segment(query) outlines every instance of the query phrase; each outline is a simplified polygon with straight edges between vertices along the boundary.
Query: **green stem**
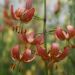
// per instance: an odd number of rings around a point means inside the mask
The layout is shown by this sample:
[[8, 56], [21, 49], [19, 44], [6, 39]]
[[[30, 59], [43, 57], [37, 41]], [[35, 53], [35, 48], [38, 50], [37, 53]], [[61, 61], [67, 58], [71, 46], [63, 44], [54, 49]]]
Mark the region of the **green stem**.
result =
[[[43, 28], [44, 40], [44, 46], [47, 52], [47, 41], [46, 28], [46, 0], [44, 0], [44, 24]], [[45, 62], [45, 75], [48, 75], [48, 71], [47, 62]]]
[[50, 75], [54, 75], [53, 72], [53, 63], [50, 68]]
[[47, 42], [46, 39], [47, 41], [46, 36], [46, 0], [44, 0], [44, 24], [43, 28], [44, 40], [44, 46], [46, 49], [47, 51], [47, 44], [46, 46]]

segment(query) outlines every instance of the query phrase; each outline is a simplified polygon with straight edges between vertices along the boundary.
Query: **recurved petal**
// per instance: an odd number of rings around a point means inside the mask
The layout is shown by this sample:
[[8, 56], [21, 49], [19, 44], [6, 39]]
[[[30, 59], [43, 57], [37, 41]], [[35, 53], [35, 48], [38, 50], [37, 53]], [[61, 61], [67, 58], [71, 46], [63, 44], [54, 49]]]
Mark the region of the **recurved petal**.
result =
[[19, 45], [15, 45], [11, 50], [11, 55], [14, 60], [19, 60], [20, 58], [19, 47]]
[[29, 32], [25, 34], [27, 35], [26, 36], [28, 43], [32, 43], [34, 40], [34, 32]]
[[69, 52], [70, 47], [69, 49], [69, 47], [65, 47], [63, 52], [59, 54], [60, 55], [56, 57], [57, 59], [57, 61], [63, 60], [66, 56], [67, 58], [67, 56]]
[[19, 16], [18, 18], [14, 12], [14, 9], [12, 4], [10, 9], [11, 11], [12, 18], [18, 20], [19, 18]]
[[39, 56], [40, 56], [45, 60], [49, 60], [49, 57], [47, 53], [44, 48], [43, 48], [39, 45], [35, 46], [37, 47], [37, 52]]
[[69, 36], [69, 39], [73, 37], [75, 37], [75, 29], [72, 25], [68, 25], [67, 28]]
[[51, 56], [55, 57], [56, 56], [59, 54], [59, 49], [60, 51], [59, 46], [59, 44], [58, 43], [54, 43], [51, 45], [51, 49], [50, 52]]
[[20, 18], [20, 17], [23, 13], [25, 9], [23, 8], [18, 8], [15, 12], [16, 16]]
[[30, 62], [34, 60], [36, 56], [34, 54], [33, 56], [30, 49], [26, 49], [23, 54], [21, 58], [22, 61], [25, 62]]

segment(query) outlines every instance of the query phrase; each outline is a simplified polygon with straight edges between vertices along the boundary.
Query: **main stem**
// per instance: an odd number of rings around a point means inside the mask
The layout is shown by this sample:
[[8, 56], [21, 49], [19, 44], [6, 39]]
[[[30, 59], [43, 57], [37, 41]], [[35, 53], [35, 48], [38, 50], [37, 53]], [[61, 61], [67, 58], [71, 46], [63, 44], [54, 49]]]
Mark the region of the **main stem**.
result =
[[[46, 0], [44, 0], [44, 24], [43, 28], [44, 40], [44, 46], [47, 52], [47, 42], [46, 29]], [[47, 62], [45, 62], [45, 75], [49, 75], [48, 74]]]

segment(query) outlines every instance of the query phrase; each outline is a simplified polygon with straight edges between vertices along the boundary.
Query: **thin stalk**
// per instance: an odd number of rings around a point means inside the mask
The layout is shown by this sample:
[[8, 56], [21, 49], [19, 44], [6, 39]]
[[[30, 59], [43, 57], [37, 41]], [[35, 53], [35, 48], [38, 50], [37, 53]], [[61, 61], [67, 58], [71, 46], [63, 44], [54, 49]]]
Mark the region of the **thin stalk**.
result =
[[[47, 52], [47, 41], [46, 28], [46, 0], [44, 0], [44, 24], [43, 28], [44, 40], [44, 46]], [[48, 75], [48, 71], [47, 62], [45, 62], [45, 75]]]
[[47, 44], [46, 46], [47, 42], [46, 39], [47, 41], [46, 30], [46, 0], [44, 0], [44, 24], [43, 28], [44, 40], [44, 46], [47, 52]]

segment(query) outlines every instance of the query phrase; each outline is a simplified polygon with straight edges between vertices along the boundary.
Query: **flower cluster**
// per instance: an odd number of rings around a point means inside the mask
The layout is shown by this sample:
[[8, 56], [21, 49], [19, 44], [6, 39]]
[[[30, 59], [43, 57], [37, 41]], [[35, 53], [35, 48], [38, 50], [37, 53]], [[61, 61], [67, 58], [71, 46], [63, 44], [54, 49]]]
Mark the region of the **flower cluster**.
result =
[[[21, 41], [24, 46], [24, 48], [22, 52], [22, 54], [20, 50], [21, 50], [21, 49], [19, 44], [15, 45], [11, 50], [11, 55], [14, 61], [15, 60], [16, 60], [20, 62], [21, 61], [27, 63], [32, 61], [36, 59], [37, 56], [39, 56], [46, 62], [47, 60], [49, 66], [52, 62], [53, 65], [55, 62], [59, 62], [59, 61], [64, 59], [69, 53], [69, 51], [71, 48], [75, 48], [75, 45], [70, 44], [70, 43], [63, 48], [62, 49], [64, 50], [61, 50], [61, 48], [57, 42], [53, 42], [50, 46], [51, 46], [48, 50], [48, 52], [47, 52], [45, 47], [43, 46], [45, 41], [44, 37], [45, 38], [44, 32], [43, 34], [42, 32], [39, 36], [37, 35], [32, 31], [31, 31], [24, 29], [24, 30], [19, 27], [21, 26], [17, 27], [15, 24], [13, 20], [17, 20], [21, 21], [25, 23], [29, 23], [32, 19], [34, 15], [35, 11], [35, 9], [36, 8], [32, 7], [32, 0], [26, 0], [26, 7], [24, 8], [18, 8], [14, 13], [14, 9], [12, 4], [11, 7], [11, 17], [9, 16], [6, 10], [4, 10], [4, 21], [5, 21], [7, 25], [8, 23], [11, 27], [12, 28], [16, 30], [17, 30], [18, 27], [20, 32], [21, 29], [21, 33], [17, 33], [19, 34], [17, 35], [19, 40]], [[62, 27], [57, 27], [54, 31], [53, 35], [55, 35], [55, 37], [61, 41], [65, 40], [68, 41], [69, 41], [75, 37], [75, 28], [71, 25], [67, 25], [66, 29], [60, 28]], [[57, 2], [55, 13], [58, 13], [60, 10], [60, 4], [59, 0], [58, 0], [58, 4]]]
[[20, 41], [24, 43], [22, 44], [25, 44], [25, 49], [23, 53], [21, 55], [19, 52], [19, 48], [20, 50], [19, 45], [14, 46], [11, 51], [12, 57], [15, 59], [20, 60], [18, 61], [30, 62], [34, 60], [36, 56], [37, 53], [36, 50], [34, 54], [33, 55], [31, 51], [33, 50], [31, 50], [29, 45], [38, 45], [39, 43], [39, 45], [43, 43], [44, 39], [43, 40], [43, 35], [42, 35], [35, 37], [34, 32], [31, 32], [26, 30], [24, 33], [19, 33], [18, 36]]
[[[66, 45], [63, 49], [62, 51], [58, 43], [56, 42], [52, 43], [50, 48], [49, 48], [47, 53], [46, 50], [43, 45], [44, 43], [44, 37], [43, 33], [38, 36], [37, 35], [36, 37], [34, 32], [31, 32], [27, 30], [26, 29], [24, 33], [19, 33], [18, 36], [21, 42], [25, 44], [25, 49], [23, 53], [21, 55], [19, 52], [19, 46], [18, 45], [14, 46], [12, 50], [11, 51], [12, 56], [13, 58], [19, 60], [17, 61], [30, 62], [36, 59], [37, 56], [40, 56], [43, 60], [48, 62], [48, 64], [58, 62], [61, 60], [63, 60], [69, 53], [69, 51], [70, 49], [75, 47], [73, 44], [72, 46]], [[56, 37], [61, 40], [69, 40], [75, 36], [75, 33], [74, 35], [75, 30], [73, 26], [72, 25], [68, 25], [67, 28], [67, 32], [62, 29], [63, 28], [57, 27], [55, 31], [54, 30], [55, 34], [55, 38]], [[35, 46], [35, 51], [36, 52], [32, 53], [33, 50], [31, 50], [31, 46]]]
[[[32, 7], [32, 0], [26, 0], [26, 4], [25, 8], [18, 8], [14, 13], [14, 8], [12, 4], [10, 8], [11, 15], [8, 14], [8, 9], [4, 8], [3, 15], [5, 16], [3, 17], [4, 21], [5, 24], [10, 26], [13, 30], [16, 30], [16, 33], [18, 31], [19, 34], [20, 30], [22, 31], [20, 32], [24, 32], [26, 30], [23, 31], [23, 29], [21, 29], [18, 23], [16, 25], [14, 21], [15, 19], [15, 21], [20, 20], [18, 22], [22, 21], [21, 22], [21, 23], [24, 22], [25, 23], [29, 23], [32, 19], [34, 15], [35, 11], [35, 9], [36, 8]], [[19, 32], [18, 29], [19, 29], [20, 29]]]

